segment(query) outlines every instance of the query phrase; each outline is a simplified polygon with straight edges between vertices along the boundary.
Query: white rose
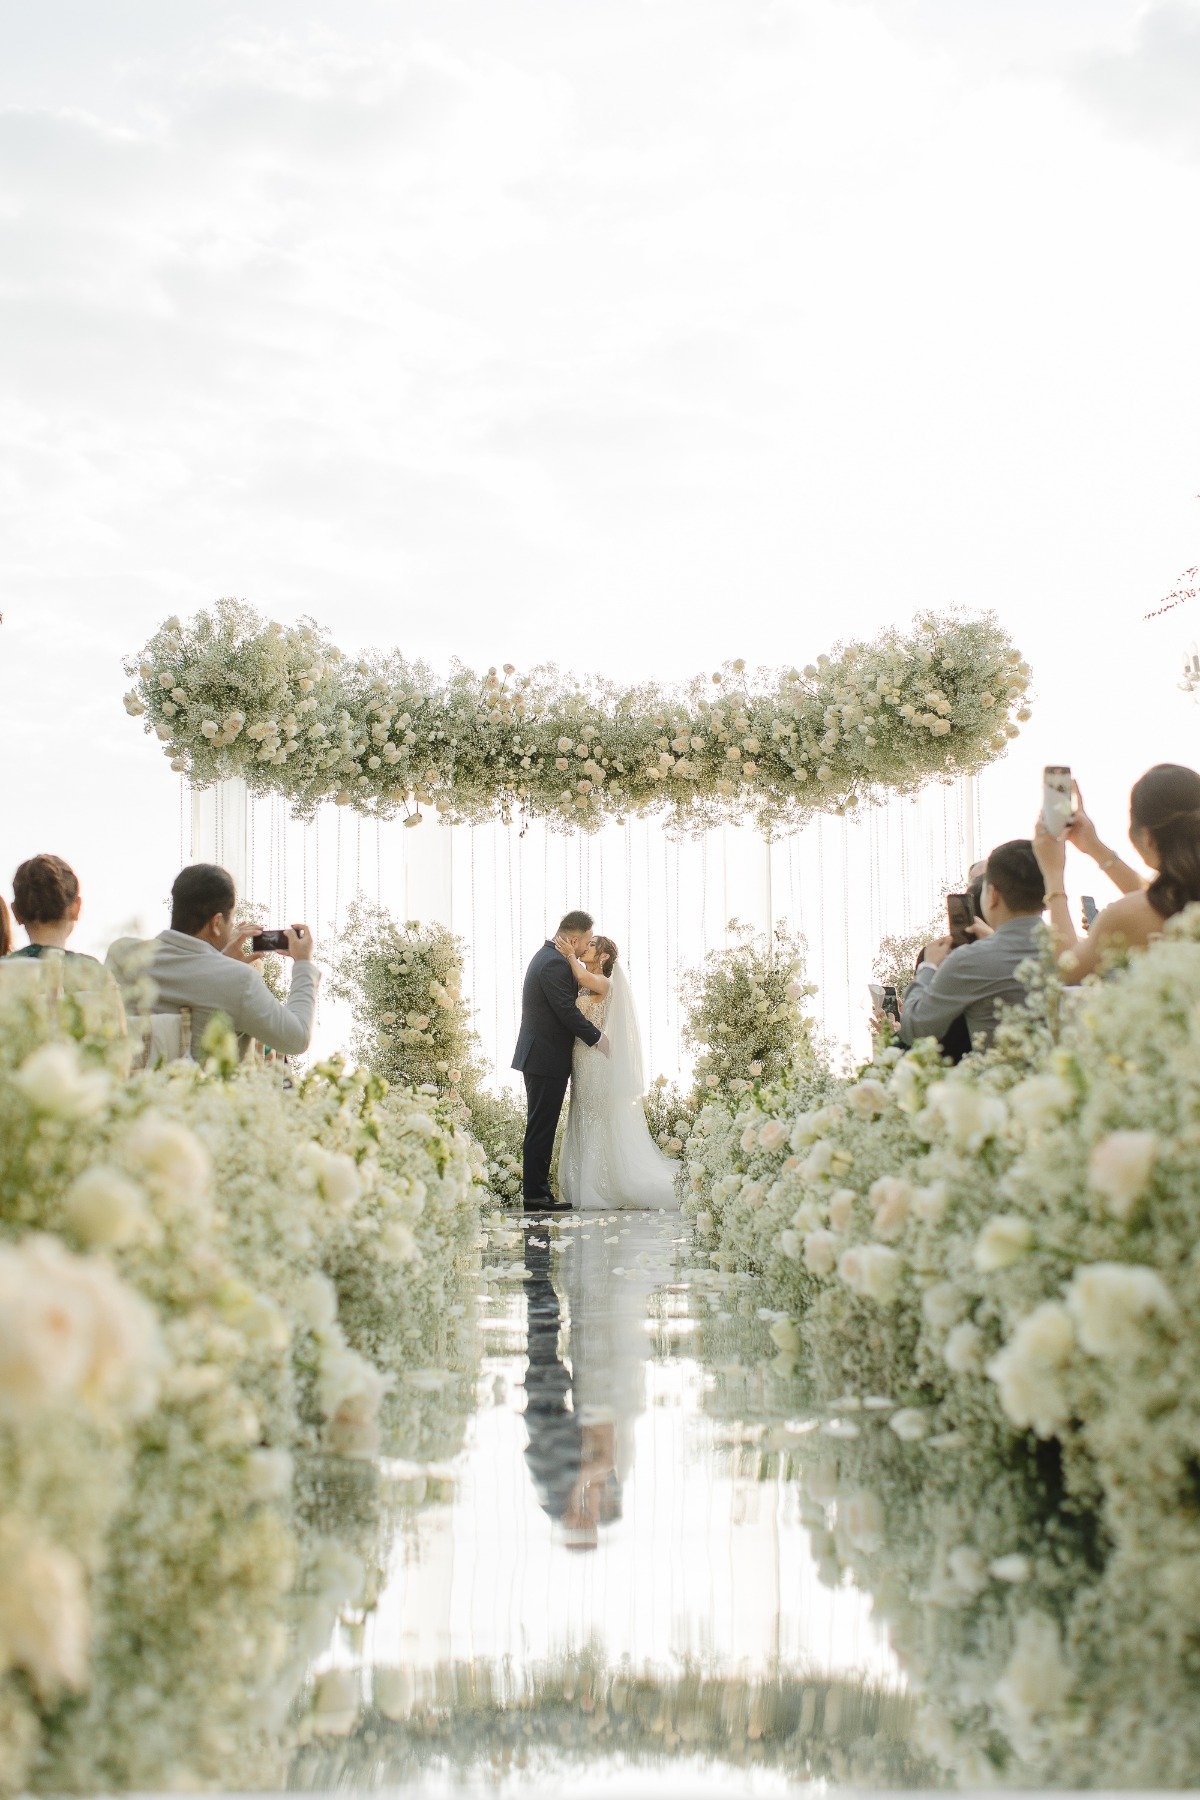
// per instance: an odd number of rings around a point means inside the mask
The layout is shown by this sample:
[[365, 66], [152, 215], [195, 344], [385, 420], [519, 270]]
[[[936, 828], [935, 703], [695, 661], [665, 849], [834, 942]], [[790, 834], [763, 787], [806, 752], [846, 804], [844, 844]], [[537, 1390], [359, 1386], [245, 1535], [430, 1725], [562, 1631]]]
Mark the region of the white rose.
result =
[[992, 1561], [989, 1567], [989, 1572], [994, 1579], [1011, 1585], [1019, 1585], [1030, 1579], [1033, 1571], [1029, 1558], [1021, 1553], [1010, 1553]]
[[362, 1185], [358, 1167], [353, 1158], [344, 1153], [326, 1151], [322, 1145], [314, 1143], [309, 1146], [309, 1161], [315, 1175], [319, 1193], [329, 1204], [345, 1209], [350, 1208], [361, 1195]]
[[1007, 1096], [1009, 1105], [1014, 1115], [1028, 1131], [1043, 1130], [1055, 1124], [1071, 1110], [1076, 1098], [1074, 1090], [1062, 1077], [1051, 1074], [1030, 1076], [1018, 1084]]
[[77, 1558], [60, 1545], [28, 1536], [0, 1559], [0, 1643], [5, 1664], [23, 1670], [39, 1700], [52, 1704], [65, 1689], [79, 1691], [86, 1685], [91, 1628], [85, 1571]]
[[409, 1263], [419, 1256], [419, 1249], [416, 1238], [410, 1226], [398, 1220], [386, 1226], [381, 1234], [380, 1241], [382, 1249], [388, 1258], [399, 1263]]
[[858, 1196], [851, 1190], [847, 1189], [839, 1189], [831, 1197], [828, 1210], [829, 1222], [835, 1232], [844, 1232], [849, 1228]]
[[849, 1091], [846, 1097], [848, 1107], [858, 1117], [868, 1119], [878, 1116], [885, 1110], [887, 1103], [887, 1091], [883, 1083], [873, 1078], [858, 1081]]
[[997, 1215], [990, 1219], [979, 1234], [972, 1253], [975, 1269], [986, 1273], [1009, 1267], [1027, 1252], [1033, 1241], [1033, 1229], [1028, 1221], [1016, 1215]]
[[869, 1244], [853, 1247], [842, 1254], [838, 1264], [838, 1273], [851, 1291], [880, 1305], [892, 1304], [898, 1297], [903, 1264], [898, 1254], [884, 1245]]
[[207, 1151], [195, 1134], [176, 1122], [148, 1113], [138, 1121], [123, 1143], [124, 1158], [148, 1184], [159, 1190], [177, 1194], [188, 1201], [194, 1202], [206, 1195], [211, 1177], [211, 1162]]
[[782, 1319], [774, 1322], [768, 1331], [772, 1341], [783, 1354], [794, 1357], [800, 1350], [801, 1340], [797, 1325], [789, 1319]]
[[157, 1322], [148, 1305], [101, 1260], [72, 1255], [56, 1238], [39, 1235], [25, 1239], [18, 1247], [0, 1249], [0, 1415], [29, 1418], [42, 1408], [70, 1396], [96, 1408], [116, 1407], [132, 1415], [145, 1412], [153, 1402], [161, 1354]]
[[758, 1146], [758, 1129], [753, 1125], [747, 1125], [742, 1133], [740, 1141], [742, 1151], [746, 1154], [751, 1154]]
[[1027, 1731], [1039, 1718], [1060, 1711], [1072, 1690], [1073, 1676], [1063, 1656], [1058, 1626], [1049, 1615], [1031, 1611], [1018, 1622], [1014, 1651], [994, 1693], [995, 1701], [1014, 1723]]
[[357, 1722], [360, 1709], [358, 1675], [354, 1670], [345, 1668], [328, 1668], [317, 1677], [312, 1704], [312, 1726], [317, 1735], [345, 1737], [350, 1734]]
[[758, 1134], [758, 1144], [764, 1150], [771, 1152], [778, 1150], [788, 1139], [788, 1128], [778, 1119], [769, 1119], [761, 1128]]
[[803, 1241], [804, 1262], [810, 1272], [825, 1277], [832, 1273], [837, 1258], [838, 1240], [835, 1234], [825, 1229], [808, 1232]]
[[910, 1115], [916, 1114], [924, 1104], [925, 1078], [919, 1065], [912, 1057], [905, 1057], [896, 1067], [890, 1079], [890, 1089], [892, 1097], [901, 1110]]
[[883, 1505], [875, 1494], [867, 1490], [859, 1490], [838, 1503], [838, 1523], [852, 1547], [869, 1554], [877, 1551], [883, 1547], [886, 1522]]
[[982, 1369], [984, 1336], [980, 1328], [970, 1321], [964, 1321], [953, 1327], [947, 1336], [943, 1352], [945, 1361], [949, 1369], [955, 1374], [969, 1374], [978, 1372]]
[[386, 1718], [395, 1722], [402, 1722], [410, 1717], [416, 1701], [416, 1689], [412, 1670], [406, 1667], [377, 1667], [372, 1674], [372, 1695], [375, 1708]]
[[798, 1260], [801, 1253], [801, 1241], [799, 1233], [795, 1229], [787, 1228], [779, 1236], [779, 1248], [782, 1254], [792, 1260]]
[[962, 1318], [967, 1304], [967, 1298], [957, 1284], [951, 1281], [935, 1282], [924, 1290], [921, 1301], [922, 1312], [928, 1323], [936, 1329], [947, 1330]]
[[45, 1043], [31, 1053], [12, 1077], [12, 1085], [18, 1089], [35, 1110], [48, 1116], [69, 1120], [87, 1118], [101, 1109], [109, 1093], [110, 1084], [106, 1073], [83, 1069], [77, 1047], [71, 1040]]
[[949, 1202], [949, 1190], [944, 1182], [936, 1181], [930, 1184], [916, 1188], [912, 1198], [912, 1211], [917, 1218], [926, 1223], [938, 1224], [944, 1216]]
[[909, 1407], [898, 1410], [889, 1420], [889, 1427], [901, 1441], [908, 1442], [920, 1441], [928, 1435], [929, 1427], [927, 1415], [921, 1409]]
[[287, 1449], [256, 1448], [251, 1450], [247, 1458], [248, 1486], [252, 1498], [263, 1503], [283, 1498], [290, 1492], [293, 1476], [293, 1459]]
[[76, 1178], [65, 1196], [64, 1205], [66, 1217], [71, 1227], [89, 1247], [118, 1247], [130, 1243], [148, 1223], [148, 1215], [143, 1191], [120, 1171], [105, 1165], [95, 1165]]
[[868, 1192], [868, 1199], [875, 1209], [874, 1234], [886, 1239], [894, 1239], [902, 1235], [908, 1220], [914, 1191], [910, 1182], [898, 1177], [881, 1177], [873, 1183]]
[[1062, 1303], [1046, 1301], [1021, 1321], [1007, 1344], [988, 1361], [985, 1372], [996, 1385], [1001, 1405], [1008, 1418], [1021, 1429], [1031, 1427], [1042, 1437], [1051, 1437], [1069, 1418], [1069, 1405], [1060, 1375], [1070, 1362], [1076, 1345], [1072, 1317]]
[[337, 1294], [332, 1282], [323, 1274], [314, 1271], [303, 1280], [297, 1293], [296, 1310], [301, 1323], [317, 1334], [325, 1333], [333, 1326], [337, 1316]]
[[1109, 1211], [1119, 1219], [1127, 1218], [1147, 1187], [1158, 1156], [1159, 1141], [1151, 1131], [1119, 1130], [1110, 1133], [1095, 1146], [1090, 1159], [1088, 1177], [1091, 1188], [1106, 1200]]
[[798, 1172], [802, 1182], [814, 1183], [828, 1176], [834, 1167], [835, 1147], [829, 1139], [818, 1141], [809, 1152]]
[[706, 1237], [712, 1234], [714, 1227], [713, 1215], [710, 1211], [704, 1210], [697, 1213], [695, 1220], [696, 1231], [700, 1235]]
[[954, 1147], [972, 1152], [976, 1151], [1002, 1131], [1007, 1119], [1007, 1107], [1001, 1098], [982, 1092], [968, 1080], [948, 1078], [935, 1084], [929, 1094], [930, 1109], [940, 1119]]
[[1118, 1263], [1099, 1263], [1078, 1268], [1067, 1292], [1066, 1304], [1074, 1320], [1080, 1344], [1087, 1353], [1106, 1359], [1134, 1358], [1151, 1348], [1156, 1328], [1169, 1327], [1179, 1315], [1175, 1300], [1161, 1276], [1152, 1268]]

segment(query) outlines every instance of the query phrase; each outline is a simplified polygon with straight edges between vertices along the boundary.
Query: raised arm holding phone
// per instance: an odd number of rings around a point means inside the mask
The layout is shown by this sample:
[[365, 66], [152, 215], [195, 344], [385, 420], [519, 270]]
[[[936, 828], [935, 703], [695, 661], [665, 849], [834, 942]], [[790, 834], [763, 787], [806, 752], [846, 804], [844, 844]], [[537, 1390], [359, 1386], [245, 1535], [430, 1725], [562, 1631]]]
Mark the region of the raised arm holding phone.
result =
[[[1046, 882], [1051, 929], [1060, 955], [1062, 976], [1072, 986], [1101, 969], [1109, 955], [1142, 949], [1160, 934], [1166, 919], [1200, 897], [1200, 774], [1179, 765], [1160, 764], [1148, 771], [1132, 788], [1130, 808], [1130, 841], [1155, 877], [1150, 884], [1101, 839], [1085, 810], [1077, 784], [1073, 784], [1074, 810], [1061, 823], [1050, 800], [1050, 777], [1063, 771], [1047, 769], [1047, 799], [1035, 830], [1033, 847]], [[1076, 931], [1065, 890], [1066, 855], [1069, 843], [1089, 858], [1121, 889], [1122, 897], [1100, 911], [1082, 941]]]

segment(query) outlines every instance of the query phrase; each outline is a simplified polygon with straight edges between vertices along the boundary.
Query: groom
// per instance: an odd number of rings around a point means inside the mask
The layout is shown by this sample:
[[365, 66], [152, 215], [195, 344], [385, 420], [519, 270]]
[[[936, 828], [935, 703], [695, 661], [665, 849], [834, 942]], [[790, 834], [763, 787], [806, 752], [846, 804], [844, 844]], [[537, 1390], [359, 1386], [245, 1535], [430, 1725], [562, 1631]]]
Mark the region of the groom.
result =
[[[578, 1009], [576, 984], [566, 959], [548, 939], [528, 966], [523, 985], [521, 1024], [512, 1066], [523, 1073], [527, 1096], [527, 1125], [524, 1140], [523, 1196], [527, 1211], [565, 1210], [549, 1191], [550, 1168], [556, 1130], [571, 1073], [572, 1054], [576, 1038], [608, 1055], [608, 1038]], [[567, 912], [558, 928], [558, 935], [568, 940], [576, 956], [582, 956], [593, 941], [593, 919], [584, 911]]]

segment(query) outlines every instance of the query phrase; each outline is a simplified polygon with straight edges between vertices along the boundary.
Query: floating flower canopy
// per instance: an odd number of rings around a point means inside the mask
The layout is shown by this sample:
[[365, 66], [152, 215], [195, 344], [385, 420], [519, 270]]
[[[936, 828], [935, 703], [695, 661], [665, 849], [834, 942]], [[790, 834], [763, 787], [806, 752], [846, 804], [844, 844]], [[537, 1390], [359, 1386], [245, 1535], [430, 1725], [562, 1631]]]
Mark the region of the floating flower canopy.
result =
[[750, 671], [740, 659], [682, 686], [623, 686], [542, 666], [520, 676], [511, 664], [479, 674], [456, 662], [447, 678], [393, 650], [348, 657], [315, 622], [269, 623], [241, 602], [225, 599], [185, 624], [173, 616], [125, 668], [136, 679], [124, 705], [160, 738], [172, 767], [200, 786], [239, 776], [258, 794], [280, 794], [302, 818], [330, 799], [366, 815], [419, 820], [424, 805], [457, 822], [541, 819], [562, 830], [593, 829], [634, 814], [663, 813], [683, 831], [749, 818], [768, 833], [797, 827], [815, 813], [841, 813], [871, 799], [976, 772], [998, 756], [1026, 717], [1030, 669], [994, 617], [921, 616], [907, 633], [888, 629], [871, 642], [842, 645], [802, 668]]

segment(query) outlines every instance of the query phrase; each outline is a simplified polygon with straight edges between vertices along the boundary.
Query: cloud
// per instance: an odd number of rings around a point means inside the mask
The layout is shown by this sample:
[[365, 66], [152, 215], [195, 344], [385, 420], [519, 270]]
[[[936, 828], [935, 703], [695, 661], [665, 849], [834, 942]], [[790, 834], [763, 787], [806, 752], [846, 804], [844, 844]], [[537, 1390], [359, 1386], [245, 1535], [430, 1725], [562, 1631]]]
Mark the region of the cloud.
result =
[[1156, 0], [1140, 14], [1133, 42], [1123, 50], [1093, 54], [1080, 64], [1073, 85], [1113, 130], [1186, 159], [1200, 159], [1200, 4], [1195, 0]]

